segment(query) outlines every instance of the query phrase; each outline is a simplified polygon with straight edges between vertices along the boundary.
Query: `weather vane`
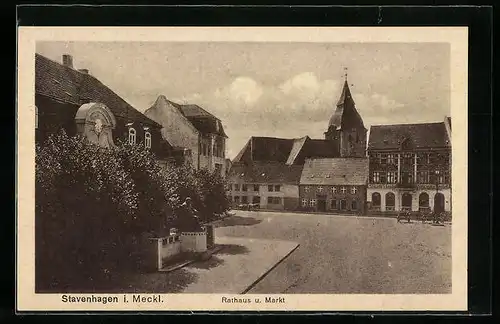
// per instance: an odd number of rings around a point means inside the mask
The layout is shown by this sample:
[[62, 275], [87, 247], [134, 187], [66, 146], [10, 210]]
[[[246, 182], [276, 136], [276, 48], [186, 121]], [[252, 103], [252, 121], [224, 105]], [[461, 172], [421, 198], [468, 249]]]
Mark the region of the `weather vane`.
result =
[[345, 70], [344, 76], [346, 81], [347, 81], [347, 77], [348, 73], [347, 75], [348, 68], [346, 67], [344, 67], [344, 72]]

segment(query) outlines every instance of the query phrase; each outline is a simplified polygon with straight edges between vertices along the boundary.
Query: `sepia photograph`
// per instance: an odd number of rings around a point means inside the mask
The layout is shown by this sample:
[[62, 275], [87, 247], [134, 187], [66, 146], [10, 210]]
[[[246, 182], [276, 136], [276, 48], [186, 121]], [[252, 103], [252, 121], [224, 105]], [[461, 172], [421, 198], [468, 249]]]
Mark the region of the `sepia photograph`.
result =
[[[467, 29], [419, 28], [414, 33], [392, 27], [375, 39], [376, 28], [333, 28], [299, 29], [294, 37], [283, 29], [266, 31], [240, 28], [240, 37], [226, 29], [201, 29], [198, 37], [190, 28], [168, 28], [163, 31], [101, 29], [55, 28], [26, 28], [26, 64], [22, 65], [27, 87], [17, 113], [28, 116], [22, 149], [26, 188], [24, 227], [18, 226], [18, 276], [23, 282], [27, 306], [37, 308], [93, 309], [99, 307], [118, 309], [284, 309], [337, 309], [338, 304], [324, 300], [326, 295], [345, 300], [342, 308], [399, 309], [433, 309], [445, 298], [442, 308], [466, 308], [466, 184], [466, 90]], [[324, 306], [311, 304], [321, 299]]]

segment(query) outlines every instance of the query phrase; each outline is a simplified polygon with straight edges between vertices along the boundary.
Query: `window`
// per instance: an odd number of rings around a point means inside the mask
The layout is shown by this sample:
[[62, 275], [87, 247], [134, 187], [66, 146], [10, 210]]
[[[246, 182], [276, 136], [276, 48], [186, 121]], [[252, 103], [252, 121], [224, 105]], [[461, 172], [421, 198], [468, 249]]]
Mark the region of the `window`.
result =
[[387, 164], [391, 164], [389, 165], [395, 164], [395, 155], [393, 154], [388, 154], [387, 157]]
[[244, 204], [248, 203], [248, 197], [246, 196], [242, 196], [242, 203]]
[[443, 184], [445, 183], [444, 179], [445, 181], [445, 177], [443, 172], [440, 172], [438, 176], [438, 182], [439, 184]]
[[380, 172], [380, 183], [386, 183], [387, 181], [387, 173], [385, 172]]
[[281, 197], [268, 197], [267, 200], [268, 204], [281, 204]]
[[304, 186], [304, 190], [307, 194], [308, 193], [310, 189], [307, 185], [305, 188]]
[[260, 196], [253, 196], [252, 201], [253, 204], [260, 204]]
[[310, 207], [315, 207], [316, 205], [316, 201], [317, 203], [316, 199], [311, 199], [310, 202]]
[[352, 187], [351, 190], [351, 194], [356, 194], [357, 192], [357, 188], [356, 187]]
[[277, 192], [281, 191], [280, 190], [280, 185], [275, 185], [274, 190]]
[[36, 105], [35, 108], [35, 129], [38, 129], [38, 109]]
[[346, 200], [342, 199], [341, 201], [340, 199], [340, 210], [346, 210], [347, 208]]
[[145, 148], [149, 149], [150, 147], [151, 149], [151, 133], [147, 131], [145, 133]]
[[269, 192], [273, 192], [273, 188], [274, 189], [273, 185], [268, 185], [268, 190]]
[[243, 184], [242, 187], [242, 191], [248, 191], [248, 189], [247, 184]]
[[259, 185], [255, 185], [254, 183], [253, 187], [253, 191], [254, 191], [258, 192], [259, 190]]
[[394, 211], [395, 209], [395, 197], [394, 193], [390, 192], [389, 192], [385, 194], [386, 204], [386, 211]]
[[344, 194], [346, 193], [346, 188], [344, 187], [341, 188], [341, 193]]
[[429, 183], [429, 172], [427, 171], [420, 171], [418, 174], [418, 183], [422, 184], [426, 184]]
[[307, 207], [308, 203], [308, 200], [306, 199], [302, 199], [302, 207]]
[[240, 185], [238, 184], [234, 184], [234, 191], [239, 191], [240, 189]]
[[332, 200], [331, 201], [331, 209], [336, 210], [337, 208], [337, 201], [338, 200], [334, 199]]
[[235, 203], [239, 203], [240, 201], [240, 197], [238, 196], [234, 196], [234, 201]]
[[357, 211], [357, 202], [356, 200], [352, 200], [351, 203], [351, 210], [355, 211], [356, 209]]
[[321, 193], [323, 192], [324, 188], [321, 186], [320, 185], [317, 189], [318, 192]]
[[134, 145], [136, 144], [136, 130], [133, 128], [129, 128], [129, 132], [128, 137], [129, 144]]
[[426, 193], [424, 192], [419, 195], [419, 209], [420, 211], [425, 210], [428, 208], [429, 208], [429, 195]]
[[331, 190], [333, 194], [337, 193], [337, 188], [336, 187], [332, 187]]
[[397, 183], [397, 173], [392, 171], [387, 173], [387, 183]]
[[373, 172], [372, 179], [373, 183], [379, 183], [380, 181], [380, 172]]
[[387, 162], [387, 155], [385, 153], [381, 153], [379, 156], [380, 162], [380, 164], [386, 164]]

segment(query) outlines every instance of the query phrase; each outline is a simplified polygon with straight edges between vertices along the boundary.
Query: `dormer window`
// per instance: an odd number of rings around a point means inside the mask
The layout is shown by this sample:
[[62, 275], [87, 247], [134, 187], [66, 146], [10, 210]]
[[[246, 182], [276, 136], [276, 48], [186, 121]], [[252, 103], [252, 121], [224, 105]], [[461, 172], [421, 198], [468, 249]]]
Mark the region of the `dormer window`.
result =
[[129, 144], [134, 145], [136, 144], [136, 130], [130, 126], [128, 136], [128, 140]]
[[152, 143], [151, 134], [149, 131], [146, 131], [144, 137], [145, 135], [145, 147], [146, 149], [150, 149], [151, 147], [151, 141]]

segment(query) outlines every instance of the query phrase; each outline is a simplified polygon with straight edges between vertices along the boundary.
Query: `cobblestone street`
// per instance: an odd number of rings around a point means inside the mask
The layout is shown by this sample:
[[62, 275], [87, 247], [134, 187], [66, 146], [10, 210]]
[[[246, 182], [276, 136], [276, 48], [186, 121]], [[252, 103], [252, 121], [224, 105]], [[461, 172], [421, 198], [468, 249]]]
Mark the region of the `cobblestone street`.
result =
[[439, 226], [417, 222], [397, 224], [395, 219], [304, 214], [269, 212], [251, 212], [237, 211], [234, 222], [229, 219], [217, 229], [217, 235], [284, 240], [298, 242], [300, 246], [247, 293], [360, 293], [364, 294], [383, 293], [391, 294], [418, 293], [451, 293], [451, 225]]

